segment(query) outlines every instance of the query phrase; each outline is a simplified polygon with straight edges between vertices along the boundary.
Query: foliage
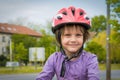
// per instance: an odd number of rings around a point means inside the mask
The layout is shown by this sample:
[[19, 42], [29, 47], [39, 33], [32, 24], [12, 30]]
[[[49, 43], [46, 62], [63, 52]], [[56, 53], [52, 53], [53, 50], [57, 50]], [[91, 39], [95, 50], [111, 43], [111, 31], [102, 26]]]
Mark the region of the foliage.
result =
[[37, 39], [34, 37], [30, 37], [32, 36], [18, 34], [14, 34], [13, 36], [12, 34], [12, 41], [14, 44], [13, 45], [13, 49], [14, 59], [12, 60], [17, 60], [23, 62], [25, 62], [27, 65], [28, 59], [28, 55], [29, 51], [28, 53], [30, 47], [35, 47], [37, 44]]
[[[119, 56], [120, 48], [120, 39], [119, 41], [120, 37], [120, 21], [119, 23], [120, 19], [120, 0], [106, 0], [107, 4], [110, 4], [110, 18], [109, 23], [111, 28], [110, 32], [111, 30], [110, 35], [110, 42], [111, 52], [110, 50], [111, 54], [111, 61], [114, 63], [120, 63], [120, 57], [119, 59], [120, 54]], [[92, 41], [93, 41], [101, 45], [102, 45], [102, 46], [105, 50], [106, 46], [106, 32], [104, 31], [106, 28], [106, 19], [103, 15], [102, 17], [100, 16], [96, 16], [92, 18], [92, 26], [91, 31], [97, 31], [97, 35], [94, 37]]]
[[[51, 21], [47, 21], [47, 24], [45, 26], [36, 25], [31, 23], [30, 25], [29, 23], [29, 27], [31, 25], [32, 28], [37, 28], [39, 26], [41, 27], [39, 32], [43, 34], [42, 38], [36, 39], [35, 37], [31, 37], [26, 35], [16, 34], [12, 35], [12, 42], [14, 42], [13, 50], [14, 56], [14, 60], [18, 60], [20, 61], [22, 60], [24, 62], [28, 62], [28, 49], [31, 47], [45, 47], [46, 59], [51, 55], [49, 54], [51, 54], [55, 51], [56, 47], [55, 39], [53, 35], [52, 36], [51, 25]], [[27, 49], [27, 53], [26, 51]], [[19, 21], [18, 22], [19, 24]], [[44, 27], [44, 30], [43, 28]]]
[[91, 52], [92, 53], [96, 54], [98, 57], [98, 59], [101, 63], [101, 61], [105, 61], [105, 49], [99, 44], [95, 42], [92, 41], [87, 43], [87, 47], [84, 49]]
[[[113, 29], [120, 34], [120, 0], [107, 0], [107, 3], [110, 4], [110, 21], [109, 22]], [[119, 36], [120, 38], [120, 35], [116, 35]]]
[[26, 50], [22, 42], [19, 43], [15, 45], [18, 47], [16, 47], [16, 51], [14, 56], [15, 58], [14, 57], [15, 60], [20, 62], [23, 61], [26, 63], [26, 62], [28, 58], [27, 55], [28, 57], [27, 48]]
[[26, 35], [19, 34], [16, 34], [12, 35], [12, 41], [16, 44], [22, 42], [23, 42], [23, 43], [25, 47], [26, 48], [33, 47], [37, 45], [37, 39], [34, 37], [33, 37]]
[[101, 15], [99, 16], [97, 16], [93, 17], [91, 23], [92, 21], [92, 26], [91, 31], [97, 32], [97, 34], [102, 31], [106, 29], [106, 20], [105, 16]]
[[[110, 51], [111, 49], [110, 53], [111, 51], [111, 59], [112, 63], [120, 63], [120, 53], [119, 55], [120, 49], [120, 42], [118, 37], [115, 36], [117, 36], [116, 33], [118, 33], [113, 30], [111, 30], [110, 41], [110, 46], [111, 44], [110, 48], [111, 47]], [[97, 35], [97, 36], [92, 39], [93, 42], [95, 42], [100, 45], [105, 49], [106, 49], [106, 36], [105, 31], [101, 32]], [[92, 45], [91, 44], [91, 46], [92, 46]], [[104, 57], [105, 57], [105, 56], [104, 55]]]
[[[119, 56], [120, 56], [120, 53], [119, 53], [120, 52], [120, 40], [119, 40], [120, 39], [120, 36], [118, 36], [118, 33], [114, 31], [112, 32], [112, 34], [111, 34], [111, 42], [110, 43], [111, 43], [111, 55], [112, 57], [111, 58], [112, 58], [112, 61], [113, 63], [120, 63], [120, 57]], [[116, 34], [117, 34], [117, 35]], [[120, 35], [120, 34], [119, 34]]]
[[110, 1], [111, 8], [112, 10], [110, 11], [113, 11], [116, 16], [120, 18], [120, 0], [107, 0]]
[[45, 54], [46, 58], [46, 59], [55, 51], [56, 47], [55, 39], [54, 36], [46, 33], [45, 30], [41, 30], [41, 31], [43, 35], [43, 36], [40, 40], [38, 44], [40, 45], [38, 46], [45, 47], [45, 51], [46, 55]]
[[37, 46], [39, 45], [40, 47], [44, 47], [45, 49], [45, 53], [46, 61], [47, 59], [50, 55], [56, 51], [56, 41], [54, 35], [52, 33], [51, 28], [52, 24], [51, 26], [51, 21], [47, 20], [49, 21], [47, 21], [45, 26], [41, 26], [45, 28], [44, 29], [40, 29], [40, 31], [42, 34], [43, 35], [41, 39], [40, 37], [39, 43], [38, 41]]
[[120, 53], [120, 39], [119, 41], [120, 37], [120, 0], [108, 0], [110, 4], [110, 6], [111, 14], [110, 12], [111, 16], [110, 25], [111, 25], [114, 31], [113, 34], [112, 33], [110, 37], [111, 41], [111, 55], [112, 57], [111, 58], [113, 63], [120, 63], [120, 58], [117, 56], [120, 56], [119, 51]]
[[0, 66], [5, 66], [6, 62], [7, 62], [7, 58], [3, 55], [0, 55]]
[[106, 33], [107, 32], [103, 31], [101, 32], [97, 35], [97, 36], [92, 39], [92, 41], [98, 43], [99, 45], [103, 45], [101, 46], [105, 48], [106, 46]]

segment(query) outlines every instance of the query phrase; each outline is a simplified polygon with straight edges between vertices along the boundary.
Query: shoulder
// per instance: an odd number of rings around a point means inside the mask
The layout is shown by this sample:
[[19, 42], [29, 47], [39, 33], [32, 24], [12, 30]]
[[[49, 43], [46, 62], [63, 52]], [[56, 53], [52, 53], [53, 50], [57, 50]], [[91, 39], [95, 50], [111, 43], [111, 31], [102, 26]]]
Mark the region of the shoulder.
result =
[[84, 50], [82, 54], [84, 56], [88, 58], [93, 57], [98, 57], [93, 53], [91, 53]]
[[98, 74], [99, 76], [99, 66], [98, 62], [97, 57], [95, 54], [88, 52], [84, 51], [84, 57], [86, 58], [86, 62], [85, 65], [87, 70], [88, 78], [92, 80], [93, 80], [93, 77], [95, 79], [99, 79]]
[[60, 52], [55, 52], [49, 56], [48, 60], [51, 61], [52, 61], [56, 63], [58, 61], [60, 61], [64, 59], [64, 55]]
[[57, 62], [59, 58], [60, 61], [60, 56], [63, 55], [59, 52], [54, 52], [56, 53], [51, 54], [48, 58], [45, 64], [45, 66], [49, 66], [48, 65], [50, 66], [54, 66], [56, 64], [56, 60]]
[[55, 58], [63, 55], [61, 54], [63, 53], [58, 52], [53, 52], [55, 53], [51, 54], [49, 58], [52, 58], [50, 57]]
[[93, 61], [94, 62], [95, 61], [96, 63], [97, 59], [97, 57], [94, 53], [86, 52], [88, 51], [83, 51], [82, 56], [84, 59], [84, 60], [88, 62]]

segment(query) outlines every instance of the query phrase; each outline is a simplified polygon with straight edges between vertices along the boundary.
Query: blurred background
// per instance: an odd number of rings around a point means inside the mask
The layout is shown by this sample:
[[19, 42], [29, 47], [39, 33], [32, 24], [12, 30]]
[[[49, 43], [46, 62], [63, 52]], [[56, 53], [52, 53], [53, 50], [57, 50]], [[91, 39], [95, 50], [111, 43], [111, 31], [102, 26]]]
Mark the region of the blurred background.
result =
[[[92, 28], [90, 29], [91, 35], [90, 39], [86, 43], [84, 48], [85, 50], [95, 54], [98, 56], [99, 65], [101, 72], [101, 80], [105, 80], [106, 78], [111, 76], [111, 80], [120, 80], [119, 73], [120, 75], [120, 21], [120, 0], [59, 0], [61, 1], [53, 0], [18, 0], [20, 1], [14, 0], [0, 0], [0, 80], [19, 80], [14, 76], [18, 75], [18, 78], [22, 76], [23, 72], [25, 75], [20, 80], [27, 80], [27, 79], [31, 80], [35, 79], [36, 75], [41, 71], [47, 58], [55, 51], [59, 51], [59, 47], [56, 44], [56, 42], [54, 36], [51, 31], [51, 22], [53, 17], [57, 12], [60, 8], [72, 6], [83, 8], [91, 19], [91, 22]], [[110, 76], [106, 76], [107, 70], [109, 73], [111, 69], [111, 74], [109, 74]], [[7, 79], [6, 75], [10, 77]], [[26, 76], [30, 77], [29, 78], [25, 77]]]

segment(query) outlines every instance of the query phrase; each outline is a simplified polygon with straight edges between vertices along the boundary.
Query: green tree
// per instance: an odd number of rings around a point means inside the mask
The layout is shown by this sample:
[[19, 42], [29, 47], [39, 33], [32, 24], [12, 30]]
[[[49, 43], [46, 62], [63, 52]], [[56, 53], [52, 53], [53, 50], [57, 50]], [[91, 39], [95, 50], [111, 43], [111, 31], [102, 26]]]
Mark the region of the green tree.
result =
[[[111, 34], [110, 38], [111, 50], [110, 48], [111, 52], [111, 61], [115, 63], [118, 63], [120, 60], [120, 56], [119, 51], [120, 53], [120, 46], [119, 39], [118, 37], [117, 39], [115, 34], [118, 33], [113, 30], [111, 30]], [[105, 49], [106, 49], [106, 32], [104, 31], [102, 32], [100, 32], [97, 36], [92, 39], [93, 42], [95, 42], [100, 45]]]
[[44, 27], [43, 25], [44, 29], [40, 29], [40, 31], [42, 34], [43, 35], [42, 38], [41, 37], [38, 43], [38, 44], [40, 47], [44, 47], [45, 49], [45, 53], [46, 61], [47, 59], [52, 53], [56, 51], [56, 41], [54, 35], [52, 33], [51, 28], [52, 24], [51, 26], [51, 21], [48, 20], [46, 23], [47, 23]]
[[106, 48], [106, 31], [101, 31], [103, 32], [100, 32], [97, 36], [92, 39], [92, 41], [98, 43], [100, 45], [102, 45], [102, 47]]
[[43, 36], [39, 41], [38, 45], [41, 47], [45, 47], [45, 52], [46, 60], [54, 51], [55, 53], [56, 46], [55, 39], [53, 35], [49, 34], [44, 30], [41, 30], [41, 31], [43, 35]]
[[116, 15], [119, 19], [120, 17], [120, 0], [107, 0], [107, 3], [110, 4], [111, 7], [110, 8], [112, 12], [113, 12], [115, 13], [111, 13], [114, 14], [115, 17]]
[[26, 50], [22, 42], [19, 43], [15, 45], [18, 47], [14, 47], [16, 52], [15, 52], [14, 56], [16, 61], [27, 63], [28, 59], [28, 57], [27, 48]]
[[120, 37], [119, 39], [117, 34], [116, 36], [117, 32], [116, 31], [112, 31], [111, 38], [111, 43], [110, 41], [111, 45], [111, 54], [112, 58], [111, 56], [112, 59], [111, 59], [113, 63], [120, 63], [120, 52], [119, 54], [120, 50], [120, 40], [119, 42]]
[[25, 47], [26, 48], [33, 47], [37, 45], [37, 42], [38, 38], [29, 36], [29, 35], [18, 34], [14, 34], [13, 36], [12, 34], [12, 41], [16, 44], [22, 42], [23, 42], [23, 43]]
[[91, 21], [92, 25], [91, 31], [93, 31], [97, 32], [97, 34], [102, 31], [106, 29], [106, 19], [104, 15], [99, 15], [101, 16], [97, 16], [93, 17]]
[[[28, 52], [29, 54], [29, 48], [32, 47], [36, 47], [37, 45], [37, 41], [38, 43], [37, 38], [26, 35], [19, 34], [15, 34], [13, 35], [12, 35], [11, 39], [12, 37], [12, 41], [14, 44], [13, 43], [14, 47], [13, 49], [14, 57], [13, 61], [14, 60], [19, 60], [25, 62], [27, 65], [28, 59], [28, 54], [29, 56]], [[16, 56], [15, 55], [19, 55], [20, 56], [21, 55], [22, 57], [22, 54], [18, 54], [18, 53], [21, 48], [22, 50], [23, 49], [24, 52], [25, 50], [24, 54], [26, 51], [27, 55], [26, 53], [22, 59], [20, 57]], [[19, 48], [16, 47], [21, 47], [19, 50]], [[38, 46], [39, 46], [39, 45], [38, 44]], [[23, 58], [24, 58], [24, 59], [23, 60]]]
[[99, 62], [104, 61], [105, 61], [105, 49], [99, 44], [95, 42], [91, 41], [92, 42], [88, 42], [86, 47], [85, 50], [95, 54], [99, 57], [98, 58]]
[[5, 66], [5, 65], [8, 59], [6, 59], [8, 58], [3, 55], [0, 55], [0, 68], [1, 66]]
[[118, 40], [120, 37], [120, 21], [119, 23], [120, 19], [120, 0], [107, 0], [107, 4], [110, 4], [110, 16], [111, 14], [109, 23], [111, 24], [111, 28], [116, 32], [114, 35], [114, 39], [119, 42], [117, 43], [120, 43], [120, 40]]

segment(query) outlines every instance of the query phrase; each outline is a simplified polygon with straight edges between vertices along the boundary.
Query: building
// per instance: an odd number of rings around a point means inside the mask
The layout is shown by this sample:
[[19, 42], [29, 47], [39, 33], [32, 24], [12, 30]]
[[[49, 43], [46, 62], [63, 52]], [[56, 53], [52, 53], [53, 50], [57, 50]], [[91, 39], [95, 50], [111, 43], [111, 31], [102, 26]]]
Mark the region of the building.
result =
[[27, 27], [18, 25], [11, 24], [5, 23], [0, 23], [0, 55], [5, 54], [3, 55], [8, 55], [5, 53], [9, 53], [8, 52], [6, 48], [8, 48], [6, 47], [10, 45], [11, 37], [11, 35], [16, 34], [22, 34], [29, 35], [35, 37], [41, 37], [43, 36], [39, 33]]

